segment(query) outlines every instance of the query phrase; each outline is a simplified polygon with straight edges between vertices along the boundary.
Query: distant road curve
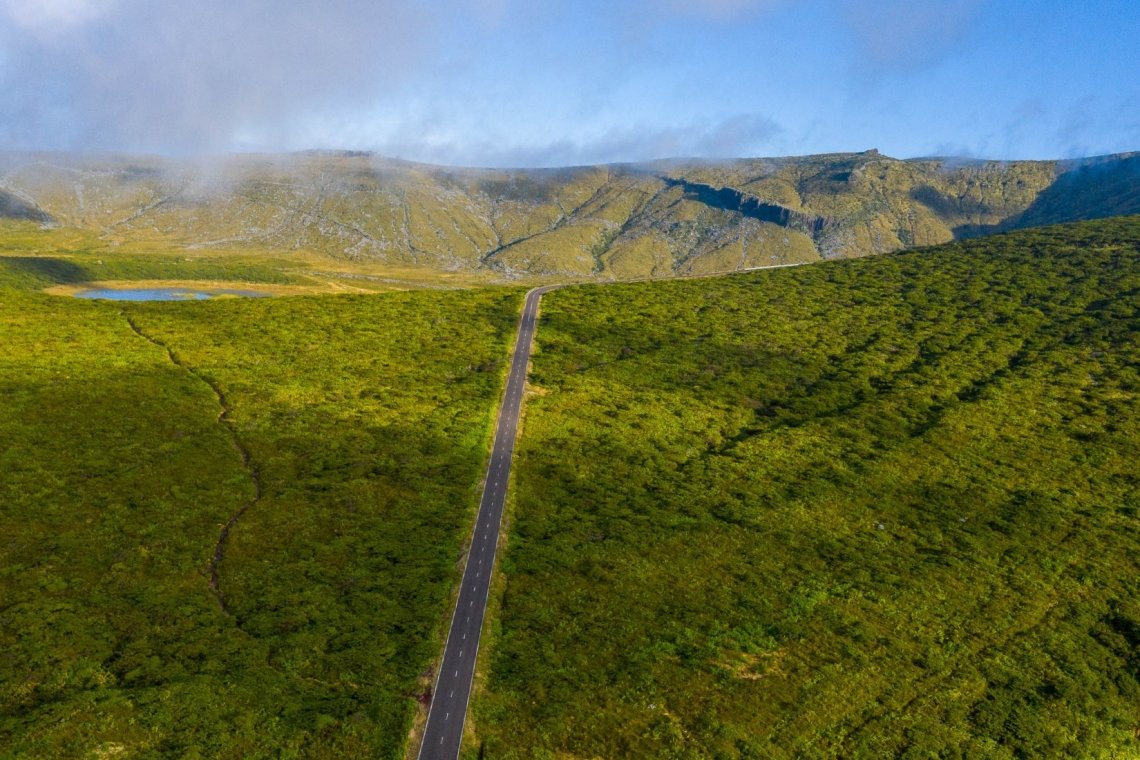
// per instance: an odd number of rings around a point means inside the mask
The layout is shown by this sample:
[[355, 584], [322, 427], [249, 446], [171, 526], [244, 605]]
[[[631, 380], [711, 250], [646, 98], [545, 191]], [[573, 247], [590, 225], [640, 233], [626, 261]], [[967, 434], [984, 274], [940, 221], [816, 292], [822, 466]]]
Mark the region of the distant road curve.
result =
[[432, 695], [427, 722], [418, 756], [420, 760], [455, 760], [459, 753], [475, 667], [509, 478], [511, 462], [541, 295], [559, 286], [544, 286], [529, 291], [526, 296], [511, 361], [509, 374], [495, 431], [493, 445], [470, 548], [438, 675]]

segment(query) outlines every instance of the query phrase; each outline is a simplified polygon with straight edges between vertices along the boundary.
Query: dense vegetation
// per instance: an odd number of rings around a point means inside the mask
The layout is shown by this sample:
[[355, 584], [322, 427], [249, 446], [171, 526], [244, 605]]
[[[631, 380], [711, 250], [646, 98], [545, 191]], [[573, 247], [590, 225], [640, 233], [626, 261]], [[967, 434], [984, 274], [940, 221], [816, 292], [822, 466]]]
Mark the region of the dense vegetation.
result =
[[1017, 233], [904, 254], [708, 280], [569, 288], [546, 295], [515, 479], [516, 491], [500, 615], [490, 646], [486, 689], [474, 705], [478, 736], [468, 754], [499, 758], [586, 757], [1120, 757], [1140, 755], [1140, 344], [1140, 217]]
[[[0, 258], [0, 473], [0, 757], [401, 757], [423, 687], [422, 673], [438, 655], [460, 551], [472, 513], [520, 293], [511, 290], [149, 304], [87, 302], [28, 291], [59, 280], [55, 256], [26, 256], [19, 260]], [[105, 266], [149, 266], [133, 258]], [[218, 551], [224, 524], [232, 526]]]
[[[512, 535], [469, 751], [491, 757], [1126, 756], [1140, 752], [1140, 536], [1138, 532], [1140, 220], [1134, 218], [1017, 233], [911, 253], [710, 280], [568, 288], [545, 296], [532, 394], [519, 451]], [[101, 279], [203, 279], [288, 284], [309, 272], [294, 259], [226, 254], [117, 253], [96, 235], [8, 221], [0, 238], [0, 520], [0, 756], [401, 757], [441, 639], [519, 301], [519, 290], [159, 304], [93, 303], [42, 295], [34, 289]]]

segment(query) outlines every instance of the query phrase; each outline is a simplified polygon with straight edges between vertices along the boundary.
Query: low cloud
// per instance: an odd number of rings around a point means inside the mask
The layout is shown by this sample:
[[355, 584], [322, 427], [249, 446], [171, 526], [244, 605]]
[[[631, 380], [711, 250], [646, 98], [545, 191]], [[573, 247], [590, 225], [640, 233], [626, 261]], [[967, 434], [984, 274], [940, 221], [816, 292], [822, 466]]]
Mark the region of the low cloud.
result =
[[1096, 125], [1093, 114], [1097, 111], [1095, 98], [1085, 97], [1073, 105], [1062, 115], [1061, 120], [1056, 132], [1056, 140], [1063, 148], [1062, 158], [1080, 158], [1095, 152], [1090, 143], [1089, 136], [1095, 129]]
[[[0, 44], [5, 49], [0, 71], [0, 121], [10, 145], [194, 151], [226, 149], [243, 126], [286, 121], [307, 111], [375, 95], [404, 79], [431, 38], [432, 17], [410, 0], [342, 0], [317, 4], [302, 0], [200, 0], [186, 4], [156, 3], [145, 0], [41, 0], [37, 3], [7, 0], [0, 7]], [[43, 146], [46, 137], [57, 145]]]
[[0, 18], [6, 17], [8, 21], [25, 32], [37, 36], [55, 36], [66, 33], [76, 26], [87, 23], [112, 11], [118, 0], [37, 0], [33, 2], [26, 0], [0, 0]]
[[[975, 0], [640, 0], [611, 4], [565, 0], [217, 0], [171, 3], [152, 0], [0, 0], [0, 149], [113, 150], [183, 154], [332, 148], [369, 149], [434, 162], [511, 166], [633, 161], [675, 156], [710, 157], [853, 149], [875, 143], [888, 152], [917, 144], [916, 132], [998, 153], [1072, 152], [1133, 145], [1140, 134], [1133, 82], [1103, 79], [1076, 86], [1063, 104], [1050, 92], [1047, 118], [1030, 110], [1003, 118], [976, 80], [976, 53], [994, 55], [995, 36], [972, 34], [982, 17], [998, 19], [1010, 11]], [[920, 106], [930, 108], [934, 91], [953, 92], [974, 118], [938, 125], [905, 118]], [[1082, 111], [1076, 97], [1100, 93], [1097, 109]], [[1041, 93], [1023, 85], [1005, 99], [1033, 98]], [[1128, 51], [1115, 50], [1118, 68], [1127, 69]]]
[[669, 13], [720, 21], [728, 21], [750, 15], [755, 15], [772, 11], [787, 4], [787, 0], [650, 0], [652, 5]]
[[982, 5], [981, 0], [848, 0], [835, 0], [842, 15], [854, 34], [861, 48], [873, 65], [880, 67], [915, 67], [934, 63], [952, 50], [977, 17]]
[[[271, 150], [316, 147], [372, 148], [421, 160], [496, 165], [524, 165], [636, 160], [673, 156], [723, 156], [758, 150], [780, 129], [762, 115], [741, 115], [719, 121], [686, 115], [682, 124], [617, 126], [607, 130], [592, 117], [609, 102], [601, 93], [615, 91], [639, 58], [637, 41], [627, 49], [599, 48], [593, 54], [609, 56], [603, 69], [607, 87], [582, 86], [576, 123], [563, 113], [549, 141], [539, 140], [547, 124], [507, 124], [473, 92], [462, 91], [463, 61], [475, 64], [497, 53], [485, 40], [556, 38], [574, 6], [560, 0], [532, 5], [513, 0], [440, 0], [429, 7], [413, 0], [199, 0], [184, 5], [143, 0], [0, 0], [0, 148], [106, 150], [196, 154], [243, 149]], [[720, 22], [773, 9], [783, 0], [641, 0], [640, 25], [693, 16]], [[636, 16], [612, 9], [590, 17], [615, 32]], [[540, 87], [541, 80], [524, 73], [513, 87]], [[471, 112], [485, 111], [490, 124], [471, 119]], [[432, 116], [415, 113], [422, 101]]]
[[753, 155], [770, 148], [785, 132], [777, 123], [763, 115], [742, 114], [718, 121], [698, 121], [682, 127], [638, 126], [607, 130], [598, 134], [519, 145], [486, 138], [472, 142], [466, 137], [450, 137], [412, 128], [372, 146], [379, 152], [408, 159], [443, 164], [506, 168], [519, 167], [552, 167], [641, 161], [681, 157], [719, 158]]

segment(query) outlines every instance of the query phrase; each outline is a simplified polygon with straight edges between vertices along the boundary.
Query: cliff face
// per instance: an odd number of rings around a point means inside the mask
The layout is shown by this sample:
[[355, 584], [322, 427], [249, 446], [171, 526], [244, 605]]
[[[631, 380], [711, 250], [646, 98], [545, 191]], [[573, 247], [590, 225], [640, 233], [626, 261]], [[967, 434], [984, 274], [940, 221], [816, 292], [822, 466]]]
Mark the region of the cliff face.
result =
[[234, 157], [204, 162], [121, 156], [87, 157], [56, 154], [8, 154], [0, 156], [0, 215], [97, 231], [110, 242], [143, 238], [176, 247], [305, 250], [335, 257], [450, 269], [488, 269], [502, 273], [610, 277], [666, 276], [871, 254], [1023, 226], [1140, 212], [1140, 159], [1130, 154], [1080, 162], [990, 162], [931, 159], [900, 161], [874, 152], [716, 162], [678, 161], [551, 170], [485, 170], [445, 168], [391, 160], [362, 153], [321, 153]]
[[797, 211], [773, 202], [766, 201], [756, 196], [728, 187], [717, 188], [710, 185], [667, 177], [662, 177], [667, 185], [681, 187], [685, 192], [687, 197], [692, 197], [711, 207], [738, 213], [743, 216], [791, 229], [813, 236], [821, 232], [826, 222], [824, 218]]

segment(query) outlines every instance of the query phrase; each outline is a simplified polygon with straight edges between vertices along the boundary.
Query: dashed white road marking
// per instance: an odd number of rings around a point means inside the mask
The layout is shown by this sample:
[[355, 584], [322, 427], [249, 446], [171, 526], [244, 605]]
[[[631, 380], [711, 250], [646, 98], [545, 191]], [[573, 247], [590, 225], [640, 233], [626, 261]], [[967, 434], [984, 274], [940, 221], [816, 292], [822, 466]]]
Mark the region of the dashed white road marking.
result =
[[[528, 367], [523, 358], [529, 355], [535, 331], [538, 297], [547, 292], [547, 287], [532, 293], [521, 320], [509, 371], [507, 387], [503, 390], [505, 409], [500, 411], [499, 423], [496, 428], [496, 443], [493, 447], [473, 539], [478, 542], [478, 529], [483, 527], [484, 535], [480, 545], [479, 568], [484, 564], [481, 558], [490, 542], [490, 523], [496, 524], [496, 540], [500, 534], [498, 521], [501, 520], [506, 489], [520, 414], [521, 397], [527, 381]], [[481, 570], [477, 568], [471, 587], [463, 590], [469, 597], [469, 610], [473, 608], [476, 589], [487, 590], [481, 580]], [[474, 638], [476, 657], [478, 649], [478, 630]], [[459, 648], [458, 658], [465, 658], [465, 648]], [[466, 614], [465, 625], [470, 626], [472, 614]], [[449, 690], [449, 699], [454, 699], [455, 689]], [[440, 737], [440, 745], [445, 744], [446, 734]], [[455, 668], [454, 677], [458, 678], [460, 668]], [[449, 710], [443, 719], [449, 722]], [[456, 725], [462, 725], [462, 713]], [[466, 641], [466, 632], [462, 632], [462, 640]], [[432, 716], [429, 709], [429, 724]]]

